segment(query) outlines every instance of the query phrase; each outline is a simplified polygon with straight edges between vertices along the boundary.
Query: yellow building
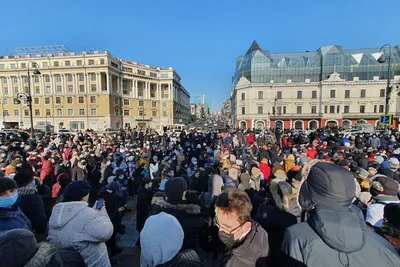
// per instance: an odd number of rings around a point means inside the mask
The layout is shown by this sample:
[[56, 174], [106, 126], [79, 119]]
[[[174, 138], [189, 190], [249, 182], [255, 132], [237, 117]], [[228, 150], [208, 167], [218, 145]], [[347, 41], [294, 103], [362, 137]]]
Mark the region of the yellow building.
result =
[[[23, 128], [30, 128], [29, 110], [25, 96], [20, 103], [16, 100], [17, 94], [22, 93], [28, 95], [29, 90], [28, 77], [28, 66], [30, 70], [30, 80], [33, 109], [34, 127], [49, 124], [54, 126], [56, 131], [62, 128], [77, 130], [90, 128], [94, 130], [114, 129], [141, 126], [154, 128], [159, 130], [166, 125], [188, 123], [190, 115], [190, 95], [180, 82], [181, 78], [173, 68], [160, 68], [120, 59], [112, 56], [110, 52], [106, 51], [83, 52], [79, 53], [71, 52], [30, 54], [9, 56], [0, 56], [0, 92], [2, 115], [0, 119], [4, 128], [19, 126]], [[32, 69], [36, 65], [41, 75], [33, 75]]]

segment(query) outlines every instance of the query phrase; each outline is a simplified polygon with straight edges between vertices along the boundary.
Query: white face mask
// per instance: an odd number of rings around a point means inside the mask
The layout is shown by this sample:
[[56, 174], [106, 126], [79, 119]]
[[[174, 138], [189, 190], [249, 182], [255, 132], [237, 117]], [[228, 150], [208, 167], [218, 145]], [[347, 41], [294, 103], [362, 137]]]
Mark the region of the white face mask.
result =
[[145, 184], [145, 189], [148, 189], [152, 187], [152, 182], [149, 182], [151, 183]]
[[120, 174], [119, 179], [124, 179], [124, 175], [121, 175]]

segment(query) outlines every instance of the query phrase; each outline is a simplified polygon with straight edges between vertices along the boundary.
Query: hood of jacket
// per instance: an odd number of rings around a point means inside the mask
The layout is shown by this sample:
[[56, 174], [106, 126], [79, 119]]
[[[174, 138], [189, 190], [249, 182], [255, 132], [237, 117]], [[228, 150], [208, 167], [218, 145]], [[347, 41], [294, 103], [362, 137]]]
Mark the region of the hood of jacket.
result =
[[211, 193], [212, 197], [220, 195], [222, 191], [223, 185], [224, 185], [223, 180], [221, 176], [216, 174], [212, 174], [209, 180], [209, 193]]
[[88, 207], [88, 203], [87, 202], [79, 201], [74, 201], [70, 202], [65, 202], [59, 203], [55, 205], [52, 211], [52, 215], [50, 218], [49, 224], [53, 226], [51, 227], [57, 228], [61, 228], [65, 226], [67, 224], [79, 213], [83, 210]]
[[166, 201], [161, 197], [153, 197], [151, 204], [154, 205], [158, 206], [161, 211], [165, 211], [170, 214], [183, 213], [185, 213], [193, 215], [197, 215], [201, 214], [201, 208], [199, 205], [193, 204], [171, 204]]
[[336, 250], [345, 253], [352, 253], [361, 250], [365, 244], [367, 227], [362, 215], [362, 214], [355, 211], [349, 208], [347, 211], [321, 210], [312, 211], [311, 217], [307, 221], [310, 226], [327, 245]]
[[20, 187], [19, 189], [18, 187], [18, 192], [19, 196], [23, 196], [36, 194], [39, 191], [35, 188], [25, 187]]

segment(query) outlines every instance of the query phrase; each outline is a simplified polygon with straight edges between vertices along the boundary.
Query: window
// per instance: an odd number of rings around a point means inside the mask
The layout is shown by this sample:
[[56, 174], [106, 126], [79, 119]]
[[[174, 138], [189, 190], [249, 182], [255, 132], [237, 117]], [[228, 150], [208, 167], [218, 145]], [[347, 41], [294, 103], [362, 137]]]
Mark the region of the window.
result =
[[123, 105], [128, 106], [130, 105], [130, 103], [129, 99], [123, 99]]
[[50, 109], [46, 109], [45, 112], [46, 116], [51, 116], [51, 110]]
[[302, 113], [302, 106], [297, 106], [297, 113], [300, 114]]
[[4, 94], [7, 95], [9, 94], [9, 91], [8, 87], [4, 87]]
[[67, 75], [67, 80], [68, 82], [72, 82], [73, 80], [73, 79], [72, 75]]
[[73, 102], [72, 98], [73, 97], [67, 97], [67, 104], [72, 104], [72, 100]]
[[8, 103], [8, 98], [3, 98], [3, 105], [7, 105]]
[[152, 116], [155, 117], [157, 116], [157, 111], [155, 110], [152, 111]]
[[46, 91], [45, 92], [46, 94], [50, 94], [51, 92], [51, 88], [48, 84], [45, 88]]
[[377, 113], [377, 105], [374, 105], [374, 113]]
[[366, 96], [366, 90], [365, 89], [361, 89], [360, 97], [363, 98], [367, 97]]
[[[139, 116], [145, 116], [143, 112], [143, 110], [139, 110]], [[118, 111], [117, 109], [116, 111]]]
[[20, 88], [16, 87], [14, 89], [14, 93], [16, 96], [19, 92], [19, 89]]
[[71, 62], [69, 61], [65, 61], [65, 66], [71, 66]]
[[29, 112], [29, 110], [28, 109], [24, 109], [24, 116], [27, 117], [30, 115]]
[[48, 67], [48, 62], [43, 62], [43, 67]]
[[95, 61], [93, 60], [89, 60], [88, 63], [88, 65], [94, 65], [95, 63]]
[[50, 98], [49, 97], [45, 97], [45, 104], [50, 104]]
[[96, 81], [96, 75], [97, 74], [93, 73], [91, 75], [91, 81]]
[[125, 116], [129, 116], [130, 114], [130, 110], [124, 110], [123, 113]]
[[85, 89], [84, 85], [80, 85], [79, 88], [79, 92], [81, 93], [85, 93]]
[[385, 97], [385, 93], [386, 89], [380, 89], [380, 97]]
[[4, 70], [5, 69], [5, 65], [4, 64], [0, 64], [0, 70]]
[[73, 86], [72, 85], [68, 85], [68, 91], [69, 93], [73, 93], [74, 91]]
[[384, 113], [384, 105], [379, 105], [379, 113]]
[[82, 66], [82, 60], [77, 60], [77, 66]]
[[50, 82], [50, 76], [48, 75], [45, 76], [45, 81], [46, 83]]
[[153, 101], [152, 103], [152, 107], [155, 108], [157, 107], [157, 102]]
[[263, 91], [259, 91], [258, 94], [258, 99], [263, 99]]
[[337, 109], [336, 113], [337, 112], [339, 115], [340, 111], [340, 106], [338, 104]]
[[144, 105], [144, 101], [143, 100], [139, 100], [139, 106], [143, 106]]
[[166, 112], [164, 109], [163, 114], [164, 117], [167, 116], [167, 110]]
[[283, 114], [286, 114], [286, 106], [283, 106]]
[[328, 113], [328, 106], [325, 106], [324, 109], [324, 113]]
[[22, 104], [21, 103], [21, 102], [18, 98], [14, 98], [13, 100], [13, 104], [16, 105]]
[[56, 104], [61, 104], [61, 97], [56, 97]]
[[90, 113], [91, 111], [91, 116], [96, 116], [97, 112], [96, 108], [91, 108]]
[[37, 76], [34, 77], [34, 82], [37, 83], [39, 83], [39, 77]]
[[119, 99], [118, 98], [114, 98], [114, 105], [118, 105], [119, 103]]
[[29, 93], [29, 88], [28, 87], [24, 87], [24, 93], [28, 95]]
[[272, 111], [273, 115], [276, 115], [276, 111], [275, 107], [272, 107]]
[[97, 92], [97, 89], [96, 84], [92, 84], [91, 87], [91, 92]]
[[57, 93], [62, 93], [62, 86], [57, 86]]
[[18, 82], [18, 78], [16, 77], [13, 78], [13, 83], [17, 84]]
[[297, 99], [302, 99], [302, 91], [297, 91]]
[[311, 106], [311, 112], [312, 114], [316, 114], [317, 113], [316, 110], [317, 107], [315, 106]]
[[282, 99], [282, 91], [278, 91], [277, 94], [277, 99]]
[[80, 110], [79, 108], [78, 114], [82, 116], [85, 115], [85, 110], [81, 108]]
[[21, 68], [26, 68], [26, 63], [21, 63]]
[[34, 98], [33, 101], [34, 99], [34, 104], [39, 104], [39, 98]]
[[100, 64], [103, 65], [105, 64], [105, 60], [104, 59], [100, 59]]
[[53, 67], [59, 67], [59, 62], [58, 61], [54, 61], [53, 65], [55, 66]]
[[277, 114], [280, 115], [282, 114], [282, 107], [278, 106], [280, 107], [277, 107]]
[[84, 75], [83, 74], [79, 74], [79, 81], [84, 81]]
[[150, 93], [150, 97], [153, 98], [155, 97], [155, 90], [151, 90]]
[[241, 100], [245, 100], [245, 93], [241, 93]]
[[73, 116], [73, 109], [68, 109], [68, 116]]
[[91, 104], [95, 104], [96, 102], [96, 96], [90, 96], [90, 102]]
[[78, 103], [81, 104], [85, 103], [84, 102], [84, 97], [82, 96], [81, 95], [78, 99]]
[[362, 105], [360, 107], [360, 113], [365, 113], [365, 107], [366, 106]]
[[349, 113], [349, 106], [344, 106], [344, 113]]
[[312, 91], [312, 98], [315, 99], [317, 98], [317, 91]]
[[40, 87], [38, 86], [35, 87], [35, 92], [36, 94], [40, 94]]
[[15, 69], [15, 64], [13, 63], [11, 64], [10, 65], [10, 69]]
[[[139, 89], [138, 92], [138, 97], [143, 97], [143, 89]], [[164, 98], [167, 98], [169, 96], [166, 94], [164, 94]]]
[[9, 111], [8, 110], [4, 110], [3, 113], [4, 116], [9, 116]]
[[56, 82], [61, 82], [62, 80], [62, 79], [61, 75], [56, 75]]
[[8, 81], [7, 78], [3, 78], [3, 84], [7, 84]]
[[245, 114], [245, 107], [243, 107], [241, 108], [242, 114]]
[[350, 98], [350, 90], [345, 90], [345, 98]]
[[40, 110], [39, 109], [35, 109], [35, 116], [40, 116]]
[[329, 109], [329, 113], [335, 113], [335, 106], [330, 106]]
[[336, 96], [336, 91], [334, 90], [330, 90], [330, 96], [331, 98], [335, 98]]
[[61, 108], [57, 108], [56, 112], [57, 116], [62, 116], [63, 114], [62, 109]]
[[263, 106], [258, 106], [258, 114], [263, 114]]
[[14, 110], [14, 116], [19, 116], [19, 110]]
[[143, 70], [139, 70], [138, 68], [137, 73], [140, 75], [146, 75], [146, 72]]

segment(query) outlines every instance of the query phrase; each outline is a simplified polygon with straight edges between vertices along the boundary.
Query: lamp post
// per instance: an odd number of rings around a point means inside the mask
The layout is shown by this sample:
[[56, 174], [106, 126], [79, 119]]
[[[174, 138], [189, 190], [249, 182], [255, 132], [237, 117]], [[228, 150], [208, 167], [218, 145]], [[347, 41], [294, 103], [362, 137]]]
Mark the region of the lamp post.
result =
[[[391, 89], [390, 83], [391, 71], [391, 50], [392, 48], [390, 44], [385, 44], [380, 48], [379, 52], [381, 55], [377, 60], [378, 63], [385, 63], [386, 61], [388, 62], [387, 79], [387, 84], [385, 92], [385, 114], [388, 114], [389, 112], [389, 104]], [[389, 54], [386, 53], [384, 49], [384, 48], [389, 47]]]

